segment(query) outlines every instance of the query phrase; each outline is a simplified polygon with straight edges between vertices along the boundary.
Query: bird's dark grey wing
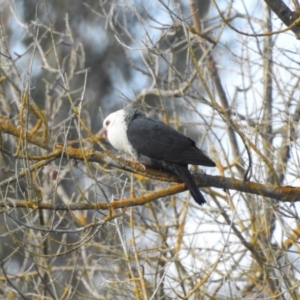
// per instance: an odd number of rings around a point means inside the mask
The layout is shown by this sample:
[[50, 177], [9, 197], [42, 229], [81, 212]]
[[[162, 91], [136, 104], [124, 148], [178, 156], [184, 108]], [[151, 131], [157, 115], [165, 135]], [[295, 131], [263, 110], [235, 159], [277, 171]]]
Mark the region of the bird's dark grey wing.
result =
[[193, 164], [213, 167], [216, 164], [203, 152], [197, 148], [194, 141], [167, 125], [157, 120], [149, 118], [141, 114], [136, 114], [128, 125], [127, 134], [128, 140], [139, 155], [144, 155], [153, 158], [183, 164]]

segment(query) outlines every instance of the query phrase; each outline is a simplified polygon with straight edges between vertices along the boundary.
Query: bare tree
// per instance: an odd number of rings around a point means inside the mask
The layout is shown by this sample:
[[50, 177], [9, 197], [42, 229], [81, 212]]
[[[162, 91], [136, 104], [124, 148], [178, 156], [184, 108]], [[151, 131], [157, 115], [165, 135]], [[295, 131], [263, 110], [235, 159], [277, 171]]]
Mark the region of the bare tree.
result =
[[[0, 258], [1, 262], [0, 291], [2, 298], [35, 299], [299, 299], [299, 241], [300, 232], [298, 210], [300, 195], [298, 138], [300, 110], [299, 102], [299, 4], [297, 0], [286, 3], [279, 1], [124, 1], [28, 1], [1, 2], [0, 45], [0, 183], [1, 207]], [[208, 202], [200, 208], [186, 191], [186, 187], [175, 174], [149, 168], [142, 170], [139, 165], [116, 152], [98, 133], [107, 114], [119, 108], [135, 105], [149, 115], [158, 118], [197, 141], [198, 146], [206, 150], [217, 164], [217, 168], [201, 171], [193, 167], [193, 174]]]

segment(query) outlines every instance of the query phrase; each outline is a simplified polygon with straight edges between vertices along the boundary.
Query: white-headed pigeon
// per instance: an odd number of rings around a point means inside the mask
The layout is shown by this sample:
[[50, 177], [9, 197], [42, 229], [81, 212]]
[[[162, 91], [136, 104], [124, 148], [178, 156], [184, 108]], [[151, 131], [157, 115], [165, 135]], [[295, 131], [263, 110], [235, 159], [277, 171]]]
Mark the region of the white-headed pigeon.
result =
[[103, 127], [104, 133], [112, 146], [116, 149], [131, 155], [140, 163], [156, 168], [170, 170], [176, 173], [186, 185], [190, 191], [192, 196], [198, 204], [203, 205], [206, 201], [195, 183], [191, 174], [188, 168], [188, 164], [199, 165], [211, 167], [216, 167], [215, 163], [201, 150], [197, 148], [195, 142], [178, 131], [158, 120], [147, 117], [136, 108], [126, 108], [117, 111], [107, 116], [103, 122]]

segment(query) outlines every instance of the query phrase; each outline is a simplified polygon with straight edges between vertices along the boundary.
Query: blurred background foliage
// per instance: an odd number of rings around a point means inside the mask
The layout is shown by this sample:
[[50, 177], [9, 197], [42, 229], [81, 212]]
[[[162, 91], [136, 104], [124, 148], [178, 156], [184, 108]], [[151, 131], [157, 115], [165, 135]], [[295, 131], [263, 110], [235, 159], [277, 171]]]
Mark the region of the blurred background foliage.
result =
[[[299, 107], [299, 75], [298, 41], [293, 33], [288, 31], [274, 35], [262, 34], [285, 28], [282, 22], [263, 1], [140, 1], [115, 0], [109, 1], [56, 1], [15, 0], [1, 2], [0, 27], [0, 121], [1, 125], [0, 180], [1, 210], [0, 223], [0, 294], [5, 299], [270, 299], [299, 299], [299, 220], [297, 206], [261, 196], [253, 189], [253, 194], [209, 188], [204, 189], [208, 204], [198, 208], [187, 192], [171, 195], [166, 188], [171, 184], [129, 172], [110, 160], [105, 148], [118, 155], [105, 141], [96, 138], [106, 115], [128, 105], [138, 106], [149, 115], [160, 119], [189, 136], [217, 162], [217, 168], [205, 172], [234, 179], [274, 185], [296, 185], [299, 181], [298, 137]], [[165, 196], [143, 205], [121, 209], [72, 209], [78, 205], [108, 204], [115, 201], [149, 195], [156, 190], [163, 190]], [[105, 154], [102, 163], [92, 163], [84, 156], [77, 160], [71, 149], [96, 150]], [[297, 1], [289, 1], [287, 5], [294, 7], [293, 18], [299, 13]], [[64, 210], [45, 209], [47, 204], [69, 207]], [[63, 148], [61, 155], [54, 160], [49, 154]], [[45, 204], [44, 209], [39, 209], [37, 204]]]

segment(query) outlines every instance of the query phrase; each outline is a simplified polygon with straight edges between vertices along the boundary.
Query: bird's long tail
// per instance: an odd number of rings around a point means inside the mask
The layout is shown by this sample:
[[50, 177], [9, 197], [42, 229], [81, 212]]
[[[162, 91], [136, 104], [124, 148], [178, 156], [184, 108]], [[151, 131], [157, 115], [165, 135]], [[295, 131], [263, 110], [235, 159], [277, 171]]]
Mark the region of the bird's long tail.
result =
[[207, 202], [206, 201], [196, 184], [189, 170], [187, 165], [177, 164], [172, 164], [172, 168], [175, 173], [179, 176], [186, 185], [195, 201], [200, 205], [201, 205]]

